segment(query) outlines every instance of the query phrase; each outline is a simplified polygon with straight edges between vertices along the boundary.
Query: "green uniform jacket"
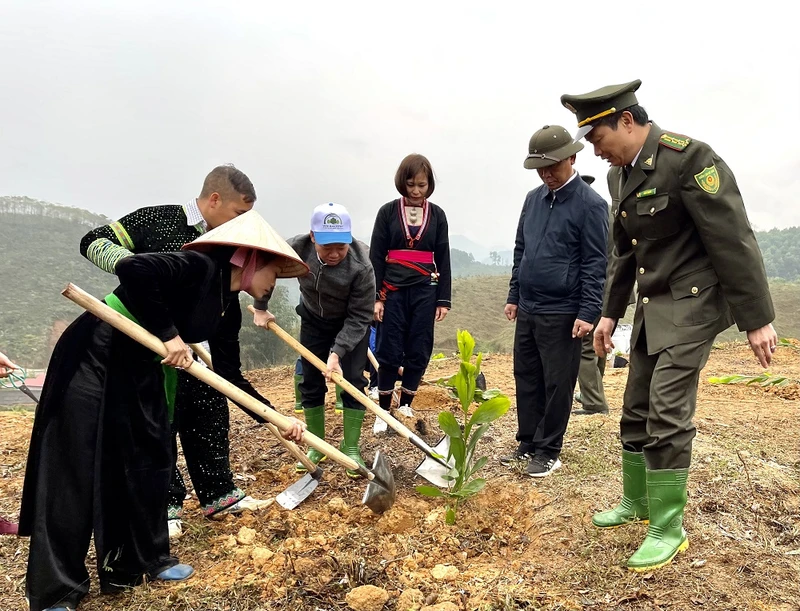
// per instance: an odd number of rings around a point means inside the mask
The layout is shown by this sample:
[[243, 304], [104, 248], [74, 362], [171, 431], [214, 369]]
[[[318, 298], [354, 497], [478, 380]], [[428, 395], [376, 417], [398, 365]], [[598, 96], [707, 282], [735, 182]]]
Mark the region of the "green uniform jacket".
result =
[[632, 347], [645, 324], [648, 354], [654, 354], [674, 345], [711, 339], [735, 322], [740, 331], [755, 330], [774, 321], [774, 312], [762, 256], [747, 217], [743, 201], [731, 170], [707, 144], [662, 130], [652, 122], [650, 133], [626, 182], [622, 168], [612, 167], [607, 175], [612, 202], [614, 252], [609, 264], [602, 316], [617, 318], [624, 316], [634, 283], [638, 282], [638, 299], [631, 342]]

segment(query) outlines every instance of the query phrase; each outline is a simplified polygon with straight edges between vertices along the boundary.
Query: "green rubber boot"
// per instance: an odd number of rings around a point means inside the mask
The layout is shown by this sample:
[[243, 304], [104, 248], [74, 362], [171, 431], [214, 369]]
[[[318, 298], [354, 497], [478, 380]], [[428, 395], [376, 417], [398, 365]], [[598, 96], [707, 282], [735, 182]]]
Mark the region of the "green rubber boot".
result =
[[634, 522], [642, 522], [647, 523], [649, 517], [648, 508], [646, 470], [643, 453], [635, 453], [622, 450], [623, 496], [618, 506], [610, 510], [598, 513], [593, 516], [592, 522], [596, 527], [605, 529], [616, 528]]
[[336, 399], [335, 406], [335, 414], [342, 414], [344, 408], [342, 398], [342, 389], [339, 385], [335, 385], [335, 390]]
[[[363, 466], [366, 466], [360, 454], [359, 443], [365, 411], [356, 409], [344, 408], [343, 411], [344, 436], [339, 448], [343, 453]], [[360, 478], [361, 474], [356, 471], [346, 470], [347, 476], [354, 479]]]
[[688, 538], [682, 525], [685, 505], [687, 500], [687, 489], [688, 469], [647, 470], [647, 488], [650, 520], [647, 534], [642, 544], [628, 561], [627, 565], [630, 570], [638, 572], [646, 572], [662, 567], [670, 562], [679, 553], [689, 548]]
[[[321, 439], [324, 439], [325, 433], [325, 409], [323, 405], [315, 408], [304, 408], [304, 413], [307, 430]], [[311, 448], [307, 453], [308, 458], [316, 465], [328, 458], [316, 449]], [[296, 465], [296, 471], [302, 473], [308, 470], [300, 461]]]
[[294, 382], [295, 404], [294, 409], [295, 413], [303, 413], [302, 400], [300, 391], [299, 386], [303, 379], [302, 374], [294, 374]]

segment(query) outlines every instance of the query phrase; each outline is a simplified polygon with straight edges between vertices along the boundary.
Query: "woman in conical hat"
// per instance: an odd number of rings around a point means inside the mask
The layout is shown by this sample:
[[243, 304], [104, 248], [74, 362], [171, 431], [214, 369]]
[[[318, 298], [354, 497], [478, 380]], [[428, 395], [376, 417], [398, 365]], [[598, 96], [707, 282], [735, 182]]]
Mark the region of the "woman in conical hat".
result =
[[[26, 587], [32, 611], [74, 609], [89, 590], [89, 574], [84, 563], [90, 540], [94, 536], [101, 592], [115, 592], [141, 583], [143, 579], [179, 580], [188, 578], [194, 570], [170, 555], [165, 509], [171, 467], [169, 367], [195, 367], [186, 344], [208, 340], [216, 372], [256, 398], [268, 404], [240, 373], [238, 335], [241, 324], [240, 290], [260, 299], [271, 292], [278, 277], [295, 277], [307, 273], [306, 265], [255, 211], [250, 211], [188, 243], [180, 253], [134, 255], [119, 261], [115, 269], [121, 284], [106, 299], [106, 303], [159, 337], [168, 348], [168, 356], [162, 360], [130, 338], [86, 312], [67, 329], [55, 347], [35, 419], [23, 493], [19, 534], [31, 537]], [[296, 420], [284, 437], [299, 441], [305, 425]]]

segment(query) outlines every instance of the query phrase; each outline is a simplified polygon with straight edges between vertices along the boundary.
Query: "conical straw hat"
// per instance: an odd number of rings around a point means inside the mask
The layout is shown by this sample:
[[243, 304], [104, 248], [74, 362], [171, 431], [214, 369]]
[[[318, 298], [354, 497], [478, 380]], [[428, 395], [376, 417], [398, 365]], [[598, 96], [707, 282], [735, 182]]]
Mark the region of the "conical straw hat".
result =
[[277, 277], [284, 278], [291, 278], [305, 275], [309, 270], [308, 266], [303, 262], [294, 250], [255, 210], [250, 210], [204, 234], [193, 241], [184, 245], [183, 249], [205, 252], [216, 246], [248, 247], [277, 255], [281, 260], [281, 269]]

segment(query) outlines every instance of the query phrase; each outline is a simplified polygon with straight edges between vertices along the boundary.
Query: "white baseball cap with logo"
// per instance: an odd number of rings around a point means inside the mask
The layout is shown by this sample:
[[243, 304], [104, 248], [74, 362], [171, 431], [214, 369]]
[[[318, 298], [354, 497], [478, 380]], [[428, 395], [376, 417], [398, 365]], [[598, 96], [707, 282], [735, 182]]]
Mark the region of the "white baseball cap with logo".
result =
[[352, 240], [350, 215], [344, 206], [332, 203], [317, 206], [314, 210], [311, 221], [311, 230], [314, 235], [315, 242], [321, 245], [332, 244], [351, 244]]

